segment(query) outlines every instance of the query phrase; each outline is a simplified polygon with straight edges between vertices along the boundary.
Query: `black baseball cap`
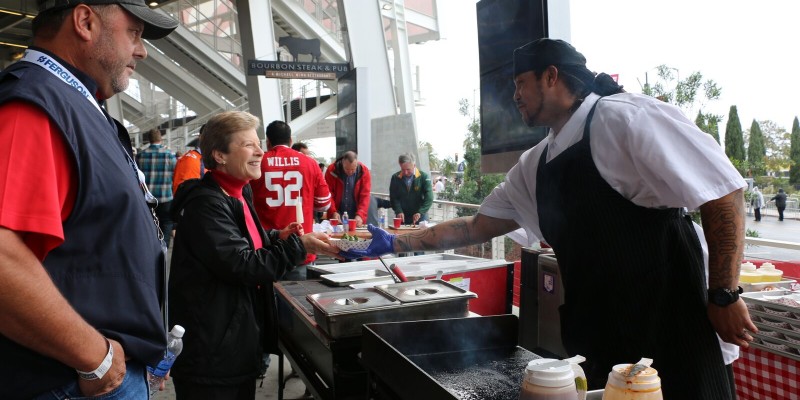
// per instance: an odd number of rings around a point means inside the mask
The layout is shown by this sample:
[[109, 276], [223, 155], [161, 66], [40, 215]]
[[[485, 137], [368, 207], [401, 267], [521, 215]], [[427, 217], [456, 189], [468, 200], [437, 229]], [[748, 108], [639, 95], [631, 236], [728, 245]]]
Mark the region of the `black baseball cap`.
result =
[[155, 11], [148, 7], [144, 0], [37, 0], [38, 10], [39, 13], [50, 12], [61, 10], [76, 6], [80, 4], [93, 5], [102, 5], [117, 4], [144, 22], [144, 30], [142, 34], [142, 38], [147, 39], [159, 39], [165, 37], [170, 33], [178, 26], [178, 22], [170, 17]]
[[540, 70], [551, 65], [568, 65], [581, 66], [585, 67], [586, 63], [586, 58], [570, 44], [563, 40], [546, 38], [542, 38], [526, 44], [514, 50], [513, 56], [514, 62], [514, 76], [533, 70]]

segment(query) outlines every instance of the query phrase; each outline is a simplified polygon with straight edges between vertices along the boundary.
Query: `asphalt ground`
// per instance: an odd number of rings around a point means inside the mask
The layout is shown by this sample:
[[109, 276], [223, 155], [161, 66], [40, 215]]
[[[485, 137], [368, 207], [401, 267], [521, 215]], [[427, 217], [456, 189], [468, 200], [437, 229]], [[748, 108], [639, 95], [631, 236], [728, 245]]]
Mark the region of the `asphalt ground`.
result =
[[[758, 238], [798, 243], [800, 243], [800, 218], [797, 211], [790, 212], [786, 211], [784, 214], [784, 221], [779, 221], [776, 209], [767, 209], [762, 215], [761, 221], [754, 221], [754, 217], [752, 213], [747, 214], [746, 225], [747, 230], [758, 232]], [[750, 259], [763, 260], [792, 261], [800, 262], [800, 250], [787, 249], [764, 246], [758, 246], [748, 245], [745, 250], [745, 258]]]
[[[256, 380], [256, 400], [274, 399], [278, 399], [278, 359], [276, 355], [272, 355], [270, 366], [267, 371], [266, 377], [263, 380], [263, 384], [261, 379]], [[300, 378], [293, 377], [287, 380], [283, 398], [287, 400], [294, 399], [304, 399], [305, 386]], [[173, 400], [176, 398], [174, 388], [170, 379], [166, 385], [166, 390], [159, 392], [152, 397], [153, 400]], [[289, 375], [291, 371], [291, 367], [289, 362], [285, 359], [284, 366], [284, 372], [285, 376]]]

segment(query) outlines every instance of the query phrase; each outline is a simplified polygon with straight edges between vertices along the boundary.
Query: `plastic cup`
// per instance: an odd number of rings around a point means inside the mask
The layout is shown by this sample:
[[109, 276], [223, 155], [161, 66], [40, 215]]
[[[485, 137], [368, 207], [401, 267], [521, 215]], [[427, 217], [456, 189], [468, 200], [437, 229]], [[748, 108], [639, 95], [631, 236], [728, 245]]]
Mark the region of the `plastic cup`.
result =
[[337, 219], [329, 219], [330, 224], [334, 227], [338, 225], [341, 222]]
[[355, 220], [349, 220], [348, 223], [348, 230], [351, 231], [355, 231], [357, 227], [357, 221]]
[[394, 218], [393, 221], [393, 225], [395, 229], [399, 229], [400, 228], [402, 223], [402, 219], [400, 218]]

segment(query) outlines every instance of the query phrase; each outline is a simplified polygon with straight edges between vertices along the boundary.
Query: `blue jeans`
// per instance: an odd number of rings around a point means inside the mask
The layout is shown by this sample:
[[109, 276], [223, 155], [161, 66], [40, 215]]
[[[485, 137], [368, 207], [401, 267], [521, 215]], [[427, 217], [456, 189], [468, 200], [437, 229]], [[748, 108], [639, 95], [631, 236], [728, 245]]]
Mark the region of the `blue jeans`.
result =
[[[91, 399], [123, 400], [143, 400], [149, 398], [149, 393], [145, 367], [140, 363], [131, 360], [127, 364], [127, 372], [121, 385], [112, 391], [104, 395], [96, 397], [91, 397]], [[76, 379], [63, 387], [52, 390], [48, 393], [37, 396], [34, 400], [77, 400], [90, 398], [83, 395], [78, 385], [78, 379], [76, 375]]]

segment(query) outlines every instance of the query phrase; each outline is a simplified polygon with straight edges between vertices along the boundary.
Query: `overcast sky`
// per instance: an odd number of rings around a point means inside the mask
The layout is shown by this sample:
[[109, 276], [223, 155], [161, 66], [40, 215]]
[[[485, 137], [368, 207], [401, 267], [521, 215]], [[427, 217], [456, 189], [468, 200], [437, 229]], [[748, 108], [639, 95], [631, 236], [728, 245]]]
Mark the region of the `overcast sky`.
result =
[[[619, 75], [620, 82], [629, 91], [639, 93], [647, 72], [652, 83], [656, 66], [663, 64], [676, 68], [682, 79], [696, 71], [713, 80], [723, 89], [721, 99], [708, 105], [707, 111], [725, 115], [719, 129], [723, 135], [729, 107], [736, 104], [743, 129], [749, 129], [752, 120], [772, 120], [789, 131], [795, 116], [800, 115], [800, 74], [797, 21], [800, 16], [800, 2], [791, 0], [765, 0], [757, 2], [704, 0], [674, 0], [667, 2], [632, 0], [570, 0], [571, 42], [588, 59], [588, 67], [594, 71]], [[470, 0], [439, 0], [443, 40], [411, 46], [412, 63], [420, 65], [424, 106], [416, 108], [419, 139], [432, 143], [440, 157], [462, 151], [462, 144], [468, 120], [458, 115], [458, 99], [479, 99], [479, 80], [475, 7]]]
[[[737, 0], [674, 0], [667, 2], [636, 0], [570, 0], [571, 43], [588, 59], [588, 67], [594, 71], [619, 75], [620, 82], [629, 92], [640, 92], [647, 72], [652, 83], [656, 66], [664, 64], [677, 69], [681, 79], [696, 71], [715, 81], [722, 90], [721, 99], [708, 105], [707, 110], [724, 116], [719, 131], [723, 135], [729, 107], [736, 104], [743, 130], [749, 129], [753, 119], [773, 121], [790, 131], [793, 118], [800, 114], [800, 103], [797, 99], [800, 88], [797, 21], [800, 16], [800, 0], [782, 0], [743, 1]], [[462, 145], [469, 119], [458, 115], [459, 99], [465, 98], [472, 102], [479, 100], [479, 83], [477, 33], [474, 0], [439, 0], [442, 40], [410, 46], [411, 64], [419, 65], [423, 105], [416, 107], [419, 140], [431, 142], [440, 158], [463, 152]]]

